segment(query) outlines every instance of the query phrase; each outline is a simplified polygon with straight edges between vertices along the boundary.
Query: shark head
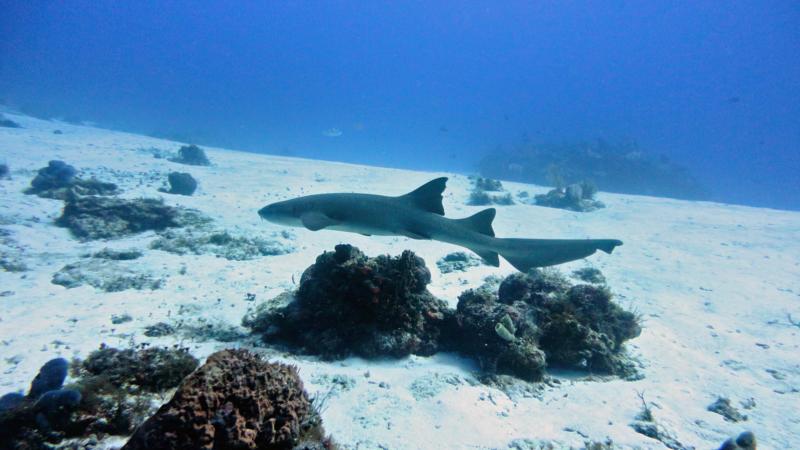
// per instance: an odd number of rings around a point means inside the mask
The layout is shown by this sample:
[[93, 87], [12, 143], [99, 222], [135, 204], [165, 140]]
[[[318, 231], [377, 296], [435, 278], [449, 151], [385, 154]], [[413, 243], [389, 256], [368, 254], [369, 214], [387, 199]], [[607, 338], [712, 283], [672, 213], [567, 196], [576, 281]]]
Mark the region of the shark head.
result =
[[259, 216], [263, 219], [276, 224], [287, 226], [302, 226], [301, 216], [307, 211], [308, 205], [300, 199], [293, 199], [269, 204], [258, 211]]

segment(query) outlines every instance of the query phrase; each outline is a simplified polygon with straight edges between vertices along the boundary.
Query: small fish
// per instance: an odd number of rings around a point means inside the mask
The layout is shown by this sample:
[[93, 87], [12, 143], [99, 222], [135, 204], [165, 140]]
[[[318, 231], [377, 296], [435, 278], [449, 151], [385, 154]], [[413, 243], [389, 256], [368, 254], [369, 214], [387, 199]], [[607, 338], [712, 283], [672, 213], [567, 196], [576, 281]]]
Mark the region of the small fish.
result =
[[335, 128], [330, 128], [322, 132], [323, 136], [329, 137], [333, 138], [342, 136], [343, 132], [339, 129], [334, 127]]

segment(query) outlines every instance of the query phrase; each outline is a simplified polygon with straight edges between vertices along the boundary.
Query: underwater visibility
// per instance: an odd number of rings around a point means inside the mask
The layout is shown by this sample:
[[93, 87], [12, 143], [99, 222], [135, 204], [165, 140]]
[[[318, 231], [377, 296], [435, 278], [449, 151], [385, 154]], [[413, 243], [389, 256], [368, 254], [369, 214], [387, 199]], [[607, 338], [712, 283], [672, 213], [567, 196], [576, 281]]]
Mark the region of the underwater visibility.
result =
[[0, 3], [0, 450], [481, 449], [711, 449], [740, 450], [800, 448], [800, 173], [800, 9], [795, 2], [369, 2], [151, 2], [72, 1]]

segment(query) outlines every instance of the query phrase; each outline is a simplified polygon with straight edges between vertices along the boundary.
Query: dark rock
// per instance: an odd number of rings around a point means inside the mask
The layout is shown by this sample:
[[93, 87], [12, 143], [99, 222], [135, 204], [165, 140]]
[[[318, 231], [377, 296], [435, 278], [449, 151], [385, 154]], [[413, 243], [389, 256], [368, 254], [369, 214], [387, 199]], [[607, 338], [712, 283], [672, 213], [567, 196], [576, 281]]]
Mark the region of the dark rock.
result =
[[319, 416], [313, 407], [294, 366], [265, 362], [247, 350], [225, 350], [211, 355], [203, 366], [185, 379], [171, 400], [163, 406], [137, 430], [122, 449], [127, 450], [141, 450], [250, 449], [290, 449], [302, 443], [308, 448], [328, 447], [331, 443], [324, 437]]
[[105, 346], [101, 346], [99, 350], [94, 351], [81, 364], [80, 369], [89, 375], [101, 376], [114, 386], [119, 387], [130, 385], [136, 386], [150, 392], [159, 392], [177, 386], [183, 378], [193, 371], [199, 362], [184, 349], [172, 349], [153, 347], [137, 351], [130, 349], [121, 350]]
[[756, 450], [757, 446], [757, 442], [754, 434], [748, 430], [739, 434], [739, 436], [735, 438], [730, 438], [725, 441], [719, 449], [720, 450]]
[[163, 230], [170, 227], [179, 227], [183, 225], [183, 218], [182, 211], [177, 208], [165, 205], [162, 200], [152, 199], [137, 199], [133, 200], [92, 196], [84, 197], [73, 196], [67, 200], [62, 215], [56, 220], [56, 224], [63, 227], [69, 228], [73, 235], [81, 240], [110, 239], [150, 230]]
[[4, 116], [0, 115], [0, 127], [13, 128], [21, 128], [23, 127], [19, 124], [15, 122], [10, 119], [5, 118]]
[[128, 314], [115, 315], [117, 314], [111, 316], [111, 322], [116, 325], [130, 322], [134, 319]]
[[736, 408], [732, 406], [728, 398], [720, 397], [707, 407], [708, 411], [714, 412], [721, 415], [726, 421], [735, 422], [745, 421], [748, 419], [746, 415], [741, 414]]
[[44, 418], [48, 427], [54, 427], [61, 428], [62, 425], [53, 422], [68, 423], [69, 412], [76, 410], [80, 403], [82, 396], [79, 391], [71, 389], [59, 389], [46, 392], [39, 397], [34, 406], [36, 412], [44, 417], [36, 417], [40, 421]]
[[74, 167], [59, 160], [53, 160], [48, 163], [48, 166], [39, 170], [37, 175], [31, 182], [31, 188], [35, 193], [58, 188], [67, 187], [72, 183], [77, 171]]
[[56, 358], [49, 361], [42, 366], [32, 382], [29, 390], [28, 397], [35, 400], [48, 391], [60, 389], [67, 375], [69, 362], [62, 358]]
[[430, 355], [438, 350], [442, 322], [451, 314], [443, 301], [435, 298], [425, 287], [430, 281], [430, 274], [422, 259], [407, 250], [400, 257], [381, 256], [369, 258], [356, 248], [349, 245], [337, 245], [334, 252], [325, 252], [303, 273], [298, 290], [286, 306], [261, 308], [244, 319], [243, 324], [269, 341], [286, 341], [308, 352], [321, 355], [325, 358], [340, 358], [353, 354], [369, 358], [384, 356], [402, 357], [409, 354]]
[[190, 165], [205, 166], [209, 166], [210, 162], [205, 154], [204, 150], [195, 145], [188, 145], [180, 147], [178, 156], [170, 159], [170, 161]]
[[81, 393], [73, 389], [62, 388], [68, 367], [68, 362], [62, 358], [55, 358], [44, 364], [32, 382], [27, 396], [17, 393], [6, 394], [0, 400], [0, 448], [29, 449], [45, 449], [45, 441], [59, 440], [72, 421], [73, 415], [81, 400]]
[[148, 337], [161, 337], [171, 335], [175, 333], [175, 328], [168, 324], [163, 322], [159, 322], [155, 324], [147, 326], [143, 334]]
[[171, 172], [168, 176], [168, 180], [170, 187], [167, 193], [190, 196], [195, 192], [197, 186], [197, 181], [189, 173]]
[[92, 179], [84, 180], [76, 177], [77, 171], [74, 167], [62, 161], [55, 160], [49, 162], [48, 166], [39, 170], [37, 175], [31, 182], [31, 187], [24, 192], [28, 194], [34, 194], [44, 198], [50, 198], [63, 200], [80, 195], [112, 195], [118, 193], [117, 186], [112, 183], [107, 183]]
[[22, 404], [26, 399], [25, 395], [18, 393], [8, 393], [0, 397], [0, 413], [7, 410], [13, 409]]

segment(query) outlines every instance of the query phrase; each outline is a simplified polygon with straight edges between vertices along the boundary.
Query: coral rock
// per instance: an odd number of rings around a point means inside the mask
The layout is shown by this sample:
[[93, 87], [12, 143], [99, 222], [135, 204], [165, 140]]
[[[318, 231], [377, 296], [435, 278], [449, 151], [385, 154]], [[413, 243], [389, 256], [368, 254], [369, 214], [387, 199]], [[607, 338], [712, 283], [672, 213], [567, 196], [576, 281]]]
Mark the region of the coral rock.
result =
[[369, 258], [356, 248], [349, 245], [337, 245], [334, 252], [324, 252], [303, 274], [294, 299], [286, 307], [264, 312], [261, 316], [245, 320], [245, 326], [264, 333], [266, 340], [285, 340], [302, 347], [307, 351], [328, 358], [336, 358], [354, 354], [365, 357], [389, 356], [400, 357], [410, 354], [430, 355], [439, 350], [440, 324], [451, 314], [444, 302], [434, 297], [426, 288], [430, 280], [430, 273], [422, 259], [407, 250], [397, 257], [383, 256]]
[[277, 363], [268, 363], [246, 350], [225, 350], [211, 355], [203, 366], [185, 379], [171, 400], [160, 408], [157, 413], [140, 426], [125, 446], [123, 450], [234, 449], [290, 449], [312, 430], [319, 427], [318, 419], [294, 367]]

